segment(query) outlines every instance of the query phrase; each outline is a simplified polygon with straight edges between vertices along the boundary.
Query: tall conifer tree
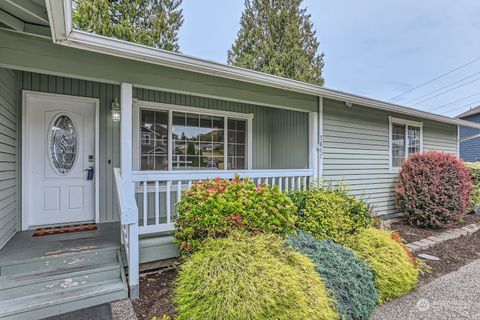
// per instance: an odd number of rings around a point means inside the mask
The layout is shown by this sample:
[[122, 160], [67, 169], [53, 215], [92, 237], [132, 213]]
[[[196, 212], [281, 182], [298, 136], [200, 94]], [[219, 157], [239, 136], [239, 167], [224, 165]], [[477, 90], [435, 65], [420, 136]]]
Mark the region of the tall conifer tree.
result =
[[324, 64], [324, 54], [318, 52], [319, 45], [314, 28], [306, 8], [301, 8], [302, 0], [245, 0], [245, 9], [241, 17], [240, 28], [235, 42], [228, 52], [228, 63], [237, 66], [320, 85], [325, 84], [322, 75], [322, 71]]
[[74, 0], [73, 24], [76, 28], [90, 32], [150, 46], [175, 52], [179, 52], [178, 37], [178, 33], [180, 28], [183, 23], [183, 15], [180, 7], [183, 0]]

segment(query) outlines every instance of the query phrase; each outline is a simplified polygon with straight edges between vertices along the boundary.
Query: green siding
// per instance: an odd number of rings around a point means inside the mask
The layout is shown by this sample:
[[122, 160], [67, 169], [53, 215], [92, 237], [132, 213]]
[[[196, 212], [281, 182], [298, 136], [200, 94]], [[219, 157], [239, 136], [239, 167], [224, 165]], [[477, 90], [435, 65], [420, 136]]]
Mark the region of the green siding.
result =
[[424, 150], [439, 150], [456, 153], [456, 126], [406, 116], [356, 105], [348, 107], [342, 102], [325, 99], [324, 104], [324, 164], [323, 175], [325, 180], [335, 182], [344, 180], [355, 195], [363, 197], [373, 204], [375, 209], [379, 214], [391, 217], [399, 215], [393, 201], [393, 192], [398, 175], [389, 171], [389, 116], [418, 121], [423, 121], [423, 136]]
[[308, 113], [287, 110], [229, 101], [179, 94], [163, 92], [138, 88], [134, 88], [133, 97], [139, 100], [194, 107], [236, 112], [240, 113], [253, 114], [252, 128], [253, 142], [252, 150], [253, 154], [253, 169], [286, 169], [290, 168], [301, 169], [308, 167]]
[[262, 86], [244, 82], [171, 68], [87, 51], [59, 45], [53, 44], [51, 40], [0, 30], [0, 66], [22, 70], [34, 71], [47, 74], [53, 74], [102, 82], [118, 84], [122, 82], [132, 83], [138, 87], [155, 88], [170, 92], [177, 92], [202, 96], [220, 98], [232, 101], [238, 101], [256, 104], [282, 107], [306, 111], [317, 111], [317, 101], [316, 97], [272, 87]]
[[51, 93], [94, 98], [99, 99], [100, 111], [99, 119], [100, 125], [99, 150], [100, 148], [99, 162], [100, 168], [97, 169], [100, 179], [100, 218], [102, 222], [118, 220], [114, 206], [113, 173], [113, 168], [119, 166], [119, 125], [112, 122], [110, 115], [111, 104], [114, 98], [120, 98], [120, 90], [119, 86], [97, 82], [88, 81], [48, 75], [28, 72], [22, 72], [21, 77], [22, 89], [27, 90]]
[[[144, 89], [134, 88], [134, 98], [141, 100], [196, 107], [247, 113], [253, 113], [253, 169], [261, 169], [307, 168], [308, 163], [308, 113], [278, 109], [236, 102], [172, 93]], [[113, 187], [113, 168], [119, 167], [119, 154], [120, 150], [119, 133], [120, 125], [111, 121], [110, 113], [111, 105], [115, 98], [120, 99], [120, 88], [116, 85], [49, 75], [27, 72], [20, 72], [21, 88], [27, 90], [86, 97], [97, 98], [100, 102], [100, 153], [99, 157], [100, 167], [97, 171], [100, 175], [100, 221], [105, 222], [118, 220]], [[17, 107], [20, 111], [20, 102]], [[281, 138], [285, 140], [282, 144]]]
[[17, 86], [17, 73], [13, 71], [5, 69], [0, 69], [0, 249], [4, 245], [9, 238], [16, 232], [19, 210], [17, 198], [17, 192], [18, 184], [16, 159], [17, 161], [17, 111], [16, 107], [18, 95]]

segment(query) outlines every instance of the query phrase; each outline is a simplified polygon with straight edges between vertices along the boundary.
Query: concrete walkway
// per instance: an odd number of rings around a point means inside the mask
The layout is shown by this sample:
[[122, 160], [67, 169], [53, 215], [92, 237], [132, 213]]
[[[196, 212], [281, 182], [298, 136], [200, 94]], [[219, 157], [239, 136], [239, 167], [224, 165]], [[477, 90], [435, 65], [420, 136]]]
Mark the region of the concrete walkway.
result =
[[480, 260], [477, 260], [456, 271], [448, 274], [437, 279], [409, 294], [384, 305], [377, 310], [372, 318], [376, 320], [416, 320], [433, 319], [437, 320], [466, 319], [480, 319]]

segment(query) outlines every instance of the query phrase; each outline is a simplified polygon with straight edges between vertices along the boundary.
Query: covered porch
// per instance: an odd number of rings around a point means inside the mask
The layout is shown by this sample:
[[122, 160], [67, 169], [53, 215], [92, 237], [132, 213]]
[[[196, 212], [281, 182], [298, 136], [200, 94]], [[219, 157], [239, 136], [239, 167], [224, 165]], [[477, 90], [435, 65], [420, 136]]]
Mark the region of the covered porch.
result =
[[[33, 161], [26, 159], [25, 128], [31, 128], [23, 108], [29, 101], [25, 100], [25, 94], [41, 96], [61, 102], [58, 108], [86, 99], [98, 106], [95, 123], [95, 138], [92, 146], [95, 168], [93, 197], [95, 214], [87, 222], [96, 222], [101, 232], [113, 240], [110, 248], [120, 252], [122, 265], [128, 266], [128, 285], [131, 298], [139, 296], [138, 279], [141, 265], [178, 256], [178, 251], [171, 240], [177, 216], [176, 204], [192, 184], [202, 180], [220, 178], [231, 179], [237, 176], [253, 179], [258, 184], [276, 185], [285, 192], [306, 188], [311, 181], [318, 179], [319, 166], [318, 131], [320, 113], [292, 108], [268, 106], [258, 103], [233, 101], [224, 96], [208, 97], [149, 88], [130, 83], [115, 84], [57, 75], [48, 72], [40, 73], [13, 68], [3, 68], [0, 92], [2, 107], [9, 112], [0, 120], [0, 154], [9, 164], [0, 168], [5, 178], [0, 183], [4, 197], [0, 205], [4, 205], [0, 219], [6, 221], [0, 234], [6, 259], [13, 259], [15, 248], [24, 247], [22, 260], [35, 260], [42, 253], [55, 252], [55, 241], [45, 240], [61, 238], [62, 254], [77, 247], [73, 238], [83, 243], [92, 238], [81, 232], [67, 236], [31, 237], [31, 229], [66, 224], [61, 222], [36, 225], [29, 222], [25, 215], [26, 206], [21, 204], [29, 201], [24, 192], [29, 175], [24, 165]], [[47, 145], [35, 145], [44, 157], [33, 156], [43, 168], [51, 166]], [[32, 135], [40, 138], [47, 135], [49, 120], [40, 133]], [[33, 212], [44, 205], [36, 202], [29, 205]], [[86, 153], [83, 169], [89, 163], [90, 153]], [[178, 135], [176, 130], [181, 127], [184, 133]], [[120, 111], [120, 122], [114, 113]], [[88, 176], [82, 174], [83, 180], [88, 180]], [[183, 126], [178, 119], [185, 119]]]
[[[116, 196], [122, 231], [122, 242], [124, 246], [129, 267], [129, 277], [130, 297], [138, 297], [139, 236], [174, 231], [177, 215], [176, 204], [193, 183], [207, 179], [232, 179], [236, 176], [252, 179], [257, 184], [277, 185], [284, 192], [303, 190], [313, 181], [319, 178], [318, 173], [319, 160], [318, 137], [319, 114], [315, 112], [301, 112], [264, 107], [254, 108], [255, 114], [240, 110], [221, 110], [222, 102], [215, 107], [207, 106], [199, 108], [141, 101], [133, 98], [134, 84], [122, 83], [120, 87], [121, 102], [120, 111], [120, 141], [122, 141], [120, 153], [120, 166], [114, 169]], [[143, 152], [152, 150], [148, 147], [153, 136], [157, 136], [155, 154]], [[154, 112], [156, 117], [165, 120], [145, 120], [148, 112]], [[270, 112], [265, 119], [255, 119], [263, 112]]]

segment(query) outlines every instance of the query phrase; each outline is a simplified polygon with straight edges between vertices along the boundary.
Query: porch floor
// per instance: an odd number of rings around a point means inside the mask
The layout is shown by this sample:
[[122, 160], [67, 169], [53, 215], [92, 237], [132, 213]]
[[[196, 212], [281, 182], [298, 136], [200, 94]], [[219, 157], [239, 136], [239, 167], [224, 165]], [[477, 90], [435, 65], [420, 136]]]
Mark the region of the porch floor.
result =
[[93, 250], [99, 251], [106, 250], [116, 250], [121, 248], [120, 235], [120, 225], [117, 221], [112, 223], [101, 223], [97, 224], [97, 230], [76, 232], [70, 233], [32, 237], [33, 231], [29, 231], [17, 232], [13, 238], [0, 251], [0, 266], [14, 264], [21, 261], [36, 259], [43, 259], [64, 254]]

